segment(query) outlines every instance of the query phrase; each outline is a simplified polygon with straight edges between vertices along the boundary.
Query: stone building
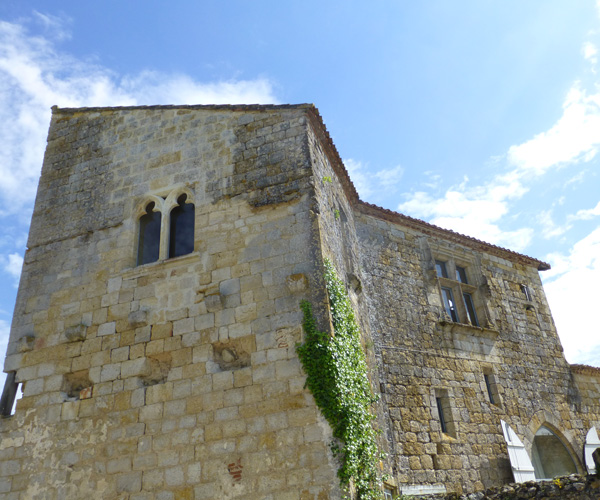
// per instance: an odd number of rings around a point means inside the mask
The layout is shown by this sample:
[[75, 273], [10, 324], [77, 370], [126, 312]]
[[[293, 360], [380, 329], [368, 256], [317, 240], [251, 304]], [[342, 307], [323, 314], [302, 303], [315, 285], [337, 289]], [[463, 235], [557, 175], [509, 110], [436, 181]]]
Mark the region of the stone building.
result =
[[[320, 500], [341, 498], [336, 461], [330, 450], [331, 432], [308, 389], [294, 346], [303, 340], [301, 300], [311, 301], [320, 329], [331, 329], [322, 262], [329, 258], [345, 283], [361, 328], [371, 386], [380, 399], [373, 407], [383, 452], [381, 471], [387, 474], [385, 494], [434, 491], [469, 492], [519, 479], [587, 470], [586, 454], [598, 441], [595, 429], [600, 423], [600, 370], [566, 363], [538, 275], [548, 264], [360, 201], [316, 108], [311, 105], [257, 106], [170, 106], [64, 109], [54, 108], [4, 369], [8, 375], [0, 409], [0, 497], [8, 499], [63, 498]], [[19, 384], [24, 392], [12, 415], [12, 399]]]

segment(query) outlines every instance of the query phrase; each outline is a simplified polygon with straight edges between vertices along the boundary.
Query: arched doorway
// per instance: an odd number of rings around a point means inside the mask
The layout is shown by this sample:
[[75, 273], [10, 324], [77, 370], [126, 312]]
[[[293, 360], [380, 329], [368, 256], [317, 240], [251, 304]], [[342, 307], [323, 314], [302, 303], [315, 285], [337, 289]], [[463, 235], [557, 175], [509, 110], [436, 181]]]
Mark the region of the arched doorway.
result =
[[577, 467], [567, 448], [561, 440], [552, 430], [545, 426], [541, 426], [536, 433], [533, 441], [532, 454], [532, 460], [535, 471], [535, 475], [536, 479], [549, 479], [558, 476], [566, 475], [577, 472]]

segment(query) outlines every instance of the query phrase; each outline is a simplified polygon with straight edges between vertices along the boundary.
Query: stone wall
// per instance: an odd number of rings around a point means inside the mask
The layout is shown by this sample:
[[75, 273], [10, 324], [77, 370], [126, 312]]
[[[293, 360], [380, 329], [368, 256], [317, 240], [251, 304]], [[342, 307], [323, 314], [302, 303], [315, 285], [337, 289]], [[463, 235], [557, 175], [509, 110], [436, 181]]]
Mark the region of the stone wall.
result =
[[[412, 485], [429, 485], [457, 493], [478, 491], [511, 481], [512, 475], [500, 422], [504, 420], [518, 433], [530, 455], [534, 435], [543, 423], [557, 434], [568, 450], [579, 472], [584, 472], [583, 446], [588, 429], [599, 423], [598, 374], [594, 371], [587, 383], [574, 381], [569, 365], [565, 361], [540, 281], [536, 262], [519, 261], [499, 252], [478, 250], [476, 242], [452, 240], [432, 227], [397, 217], [385, 222], [366, 206], [358, 222], [365, 293], [368, 298], [370, 323], [380, 372], [380, 383], [391, 430], [386, 436], [390, 453], [389, 461], [400, 491], [410, 491]], [[442, 305], [441, 287], [455, 287], [454, 297], [460, 297], [455, 278], [443, 280], [436, 275], [435, 259], [454, 263], [466, 269], [470, 286], [462, 287], [472, 293], [480, 326], [469, 325], [463, 317], [458, 324], [447, 316]], [[443, 401], [447, 431], [442, 432], [437, 397]], [[488, 376], [495, 401], [491, 403], [484, 375]], [[522, 285], [528, 286], [530, 297], [525, 296]]]
[[[531, 458], [535, 434], [543, 425], [559, 438], [578, 472], [585, 472], [582, 453], [587, 430], [600, 424], [600, 369], [569, 366], [564, 359], [538, 273], [546, 263], [361, 202], [314, 106], [293, 106], [174, 106], [54, 110], [4, 369], [14, 375], [25, 391], [14, 416], [0, 420], [0, 494], [3, 498], [242, 499], [324, 500], [341, 498], [336, 476], [337, 464], [330, 451], [331, 433], [307, 389], [294, 346], [302, 340], [300, 300], [309, 299], [321, 330], [332, 331], [323, 275], [323, 259], [330, 259], [345, 282], [361, 328], [371, 386], [380, 399], [373, 407], [386, 457], [380, 465], [390, 490], [409, 494], [424, 488], [461, 494], [481, 491], [513, 480], [501, 420], [511, 425]], [[169, 207], [182, 195], [195, 206], [194, 249], [189, 254], [167, 259]], [[162, 217], [160, 260], [136, 266], [140, 220], [152, 202]], [[447, 314], [442, 295], [445, 288], [458, 300], [455, 319]], [[449, 276], [438, 276], [436, 261], [444, 262]]]
[[[328, 447], [330, 433], [306, 389], [294, 345], [301, 340], [299, 300], [306, 298], [321, 273], [315, 262], [315, 231], [310, 209], [310, 159], [307, 154], [307, 124], [304, 108], [165, 107], [54, 111], [4, 371], [14, 371], [25, 392], [13, 417], [0, 421], [0, 493], [5, 498], [179, 498], [310, 499], [336, 496], [335, 466]], [[136, 267], [137, 222], [149, 199], [163, 199], [183, 191], [195, 204], [195, 247], [193, 253]]]
[[597, 500], [600, 496], [600, 480], [594, 475], [581, 476], [576, 475], [558, 477], [551, 481], [529, 482], [517, 484], [512, 483], [499, 487], [491, 488], [483, 492], [459, 495], [455, 494], [445, 495], [430, 495], [418, 497], [423, 500], [515, 500], [542, 499], [581, 500]]

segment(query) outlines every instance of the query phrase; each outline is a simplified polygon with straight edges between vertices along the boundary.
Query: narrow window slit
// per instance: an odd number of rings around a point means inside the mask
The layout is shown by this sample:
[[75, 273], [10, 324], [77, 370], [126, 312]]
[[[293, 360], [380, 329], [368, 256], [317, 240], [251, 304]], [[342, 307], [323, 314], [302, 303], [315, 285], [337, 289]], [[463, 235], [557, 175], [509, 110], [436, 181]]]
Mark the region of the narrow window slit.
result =
[[7, 373], [5, 384], [0, 401], [0, 416], [7, 417], [14, 415], [16, 408], [16, 401], [22, 397], [22, 384], [16, 382], [16, 371]]

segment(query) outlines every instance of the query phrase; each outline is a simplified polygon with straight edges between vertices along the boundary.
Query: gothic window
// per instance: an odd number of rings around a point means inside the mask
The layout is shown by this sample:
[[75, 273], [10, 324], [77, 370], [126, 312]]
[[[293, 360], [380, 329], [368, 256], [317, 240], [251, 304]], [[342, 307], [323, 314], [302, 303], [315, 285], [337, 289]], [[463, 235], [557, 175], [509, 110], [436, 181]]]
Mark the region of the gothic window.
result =
[[170, 217], [169, 257], [170, 258], [188, 254], [192, 252], [194, 247], [194, 221], [195, 209], [193, 203], [187, 203], [187, 194], [182, 194], [177, 200], [177, 205], [171, 210]]
[[194, 239], [195, 209], [192, 194], [187, 188], [174, 190], [165, 197], [151, 195], [138, 211], [138, 226], [137, 265], [141, 265], [176, 257], [192, 253], [194, 249]]
[[155, 202], [150, 202], [146, 207], [146, 213], [139, 219], [139, 230], [138, 253], [137, 264], [140, 265], [157, 261], [159, 257], [161, 226], [161, 212], [155, 211], [156, 207]]
[[567, 448], [559, 437], [551, 430], [545, 426], [541, 426], [534, 436], [532, 451], [532, 460], [535, 471], [535, 475], [536, 479], [550, 479], [554, 477], [577, 473], [577, 467]]
[[446, 260], [435, 260], [435, 264], [436, 274], [439, 282], [442, 302], [445, 312], [452, 322], [458, 323], [469, 324], [475, 326], [480, 325], [477, 313], [476, 300], [477, 287], [473, 285], [469, 279], [469, 271], [467, 267], [459, 265], [452, 259]]

